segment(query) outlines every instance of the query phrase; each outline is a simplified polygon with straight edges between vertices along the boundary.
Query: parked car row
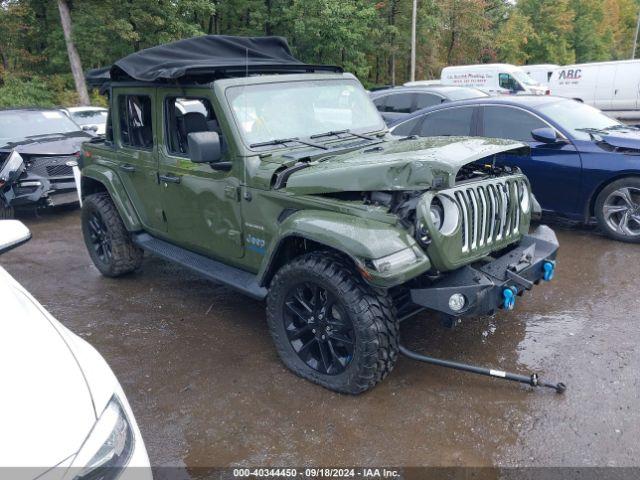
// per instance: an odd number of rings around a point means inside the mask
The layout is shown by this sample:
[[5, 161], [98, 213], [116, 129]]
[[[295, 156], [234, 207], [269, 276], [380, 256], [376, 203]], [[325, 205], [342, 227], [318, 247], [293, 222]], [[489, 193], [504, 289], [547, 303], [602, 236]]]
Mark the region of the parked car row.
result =
[[374, 104], [387, 124], [397, 121], [415, 111], [452, 101], [490, 96], [478, 89], [463, 87], [435, 85], [422, 86], [407, 86], [375, 91], [370, 94]]
[[394, 135], [441, 136], [469, 136], [513, 139], [528, 144], [531, 148], [531, 156], [500, 159], [496, 162], [519, 166], [529, 179], [534, 192], [544, 211], [584, 223], [595, 217], [601, 229], [611, 237], [621, 241], [640, 242], [640, 133], [637, 128], [626, 125], [605, 115], [597, 109], [573, 100], [546, 96], [518, 96], [481, 98], [442, 104], [419, 111], [391, 126]]
[[421, 80], [405, 84], [405, 86], [431, 86], [435, 84], [477, 88], [491, 95], [553, 95], [573, 99], [598, 108], [606, 112], [615, 112], [615, 117], [629, 119], [638, 119], [640, 107], [640, 60], [620, 60], [613, 61], [566, 65], [547, 64], [525, 65], [520, 67], [509, 64], [485, 64], [452, 66], [443, 68], [440, 80]]

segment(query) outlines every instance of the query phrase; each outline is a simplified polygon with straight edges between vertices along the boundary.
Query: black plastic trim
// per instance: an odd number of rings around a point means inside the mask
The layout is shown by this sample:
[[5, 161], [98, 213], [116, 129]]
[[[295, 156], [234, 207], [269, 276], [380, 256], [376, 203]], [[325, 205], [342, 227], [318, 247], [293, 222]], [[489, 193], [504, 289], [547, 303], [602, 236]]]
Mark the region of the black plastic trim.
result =
[[262, 300], [267, 296], [267, 289], [258, 285], [257, 277], [253, 274], [228, 265], [154, 237], [146, 232], [133, 235], [133, 240], [138, 246], [151, 253], [183, 266], [209, 279], [233, 288], [255, 299]]

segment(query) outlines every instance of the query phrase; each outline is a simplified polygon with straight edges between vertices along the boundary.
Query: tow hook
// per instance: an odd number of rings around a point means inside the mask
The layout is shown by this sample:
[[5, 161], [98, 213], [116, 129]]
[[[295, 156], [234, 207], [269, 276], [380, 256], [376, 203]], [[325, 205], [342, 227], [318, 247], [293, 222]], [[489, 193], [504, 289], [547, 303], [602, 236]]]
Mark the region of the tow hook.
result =
[[554, 384], [541, 381], [536, 373], [532, 373], [527, 376], [489, 368], [482, 367], [426, 356], [410, 350], [400, 344], [399, 349], [402, 354], [412, 359], [423, 362], [435, 365], [478, 374], [481, 375], [494, 377], [526, 384], [535, 387], [545, 387], [554, 389], [559, 394], [563, 394], [566, 389], [566, 385], [561, 382]]
[[555, 270], [555, 262], [553, 261], [546, 261], [543, 265], [543, 278], [545, 281], [549, 281], [553, 279], [554, 274]]
[[515, 297], [518, 292], [517, 287], [512, 286], [510, 287], [505, 287], [502, 292], [503, 296], [503, 308], [506, 310], [513, 310], [515, 306], [515, 301], [516, 301]]

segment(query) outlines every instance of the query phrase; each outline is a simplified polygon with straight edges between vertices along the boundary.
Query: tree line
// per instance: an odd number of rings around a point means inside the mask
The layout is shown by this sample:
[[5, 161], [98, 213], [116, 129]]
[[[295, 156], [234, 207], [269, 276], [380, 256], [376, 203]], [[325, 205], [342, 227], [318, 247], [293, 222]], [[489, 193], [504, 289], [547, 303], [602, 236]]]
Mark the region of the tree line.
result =
[[[0, 106], [28, 104], [74, 104], [79, 100], [70, 68], [70, 58], [76, 55], [84, 70], [109, 65], [115, 60], [137, 50], [178, 39], [204, 34], [251, 35], [280, 35], [287, 38], [296, 56], [305, 62], [336, 64], [355, 74], [368, 86], [404, 83], [409, 78], [412, 0], [0, 0]], [[442, 67], [448, 65], [502, 61], [516, 64], [584, 62], [630, 58], [640, 0], [446, 0], [418, 0], [416, 79], [437, 78]], [[91, 102], [101, 102], [94, 92]]]

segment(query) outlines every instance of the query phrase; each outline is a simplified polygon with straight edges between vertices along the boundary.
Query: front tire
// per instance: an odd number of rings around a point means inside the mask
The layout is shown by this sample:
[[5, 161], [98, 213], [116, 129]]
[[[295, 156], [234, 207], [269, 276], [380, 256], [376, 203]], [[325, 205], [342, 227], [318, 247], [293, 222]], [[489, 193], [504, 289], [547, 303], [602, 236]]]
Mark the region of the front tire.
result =
[[339, 256], [328, 252], [313, 252], [297, 258], [280, 269], [273, 278], [267, 299], [267, 318], [271, 334], [280, 357], [286, 366], [299, 376], [338, 392], [356, 394], [366, 391], [384, 379], [394, 366], [398, 354], [399, 328], [391, 300], [384, 292], [374, 289], [365, 283], [357, 272]]
[[633, 243], [640, 243], [640, 178], [629, 177], [618, 180], [606, 186], [598, 196], [595, 205], [595, 213], [599, 226], [609, 237], [621, 241]]
[[137, 270], [141, 265], [143, 257], [143, 251], [132, 242], [130, 234], [126, 229], [113, 202], [107, 193], [98, 193], [87, 196], [83, 202], [81, 218], [83, 237], [92, 261], [101, 273], [108, 277], [117, 277]]

